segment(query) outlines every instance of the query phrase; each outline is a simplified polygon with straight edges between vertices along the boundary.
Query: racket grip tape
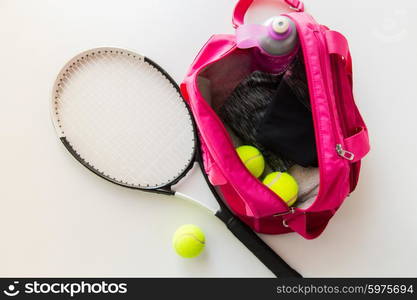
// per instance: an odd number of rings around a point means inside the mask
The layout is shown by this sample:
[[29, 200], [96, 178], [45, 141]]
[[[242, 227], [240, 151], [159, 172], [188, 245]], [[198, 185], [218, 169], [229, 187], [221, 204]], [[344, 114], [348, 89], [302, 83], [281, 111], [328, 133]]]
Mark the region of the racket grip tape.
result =
[[250, 251], [267, 267], [279, 278], [303, 278], [298, 272], [293, 269], [277, 254], [250, 228], [248, 226], [238, 219], [226, 208], [219, 210], [216, 214], [217, 217], [223, 221], [228, 228]]

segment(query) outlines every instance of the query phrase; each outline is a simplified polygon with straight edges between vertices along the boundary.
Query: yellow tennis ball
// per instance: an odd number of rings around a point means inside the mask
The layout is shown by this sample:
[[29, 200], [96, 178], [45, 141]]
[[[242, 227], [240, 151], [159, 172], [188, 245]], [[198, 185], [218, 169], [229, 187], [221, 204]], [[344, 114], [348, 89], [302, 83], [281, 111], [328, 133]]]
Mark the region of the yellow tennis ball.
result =
[[298, 185], [295, 179], [288, 173], [275, 172], [266, 176], [263, 183], [267, 186], [285, 201], [289, 205], [287, 206], [291, 206], [296, 202], [298, 195]]
[[256, 148], [252, 146], [241, 146], [236, 149], [238, 155], [246, 167], [250, 172], [252, 175], [258, 178], [263, 174], [265, 166], [265, 161], [260, 151]]
[[191, 224], [187, 224], [189, 225], [184, 225], [178, 228], [173, 237], [172, 244], [173, 242], [173, 247], [178, 255], [185, 258], [192, 258], [197, 256], [201, 253], [204, 248], [205, 244], [205, 236], [200, 228]]

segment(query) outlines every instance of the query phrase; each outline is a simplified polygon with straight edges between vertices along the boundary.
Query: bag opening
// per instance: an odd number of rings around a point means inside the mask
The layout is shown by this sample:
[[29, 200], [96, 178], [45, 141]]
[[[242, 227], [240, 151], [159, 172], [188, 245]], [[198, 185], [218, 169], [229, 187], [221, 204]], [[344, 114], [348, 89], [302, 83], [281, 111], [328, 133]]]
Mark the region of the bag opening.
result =
[[234, 48], [226, 56], [202, 69], [197, 77], [197, 86], [201, 95], [219, 117], [227, 131], [235, 147], [243, 145], [253, 145], [262, 152], [266, 162], [266, 167], [261, 180], [268, 174], [275, 171], [288, 172], [296, 179], [299, 189], [298, 198], [294, 205], [299, 208], [306, 209], [312, 205], [316, 199], [319, 191], [320, 180], [314, 130], [304, 63], [301, 49], [292, 63], [282, 73], [273, 73], [263, 65], [258, 63], [256, 48], [243, 49]]

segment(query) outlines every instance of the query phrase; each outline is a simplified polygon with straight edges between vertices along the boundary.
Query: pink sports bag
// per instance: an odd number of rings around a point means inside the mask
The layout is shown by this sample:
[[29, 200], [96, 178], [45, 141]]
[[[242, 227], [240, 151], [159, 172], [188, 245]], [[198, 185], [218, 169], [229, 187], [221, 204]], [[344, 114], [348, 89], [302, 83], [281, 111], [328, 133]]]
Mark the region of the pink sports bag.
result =
[[246, 44], [244, 17], [253, 0], [239, 0], [235, 9], [233, 19], [236, 35], [220, 34], [212, 36], [196, 57], [180, 87], [183, 96], [188, 103], [195, 118], [201, 140], [201, 146], [205, 171], [211, 183], [217, 190], [233, 213], [256, 232], [268, 234], [279, 234], [295, 232], [308, 239], [316, 238], [321, 234], [346, 197], [356, 188], [360, 171], [361, 161], [370, 149], [368, 131], [354, 101], [352, 90], [352, 62], [347, 40], [343, 35], [317, 23], [304, 9], [303, 2], [296, 0], [285, 0], [293, 9], [292, 13], [283, 14], [295, 23], [299, 41], [299, 49], [302, 53], [308, 86], [319, 170], [319, 185], [318, 194], [308, 207], [290, 207], [282, 199], [248, 171], [237, 154], [229, 131], [207, 98], [212, 96], [217, 101], [224, 101], [235, 87], [249, 74], [255, 70], [272, 71], [288, 63], [285, 59], [260, 61], [254, 49], [256, 45], [239, 47], [239, 43]]

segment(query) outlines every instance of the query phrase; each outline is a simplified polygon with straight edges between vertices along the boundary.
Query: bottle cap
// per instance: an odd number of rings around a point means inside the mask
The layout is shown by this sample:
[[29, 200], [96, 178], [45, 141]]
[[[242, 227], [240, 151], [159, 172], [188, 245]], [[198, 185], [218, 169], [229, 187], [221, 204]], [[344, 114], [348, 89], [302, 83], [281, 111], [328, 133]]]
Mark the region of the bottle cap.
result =
[[282, 16], [280, 16], [274, 18], [271, 25], [274, 32], [278, 34], [284, 34], [289, 30], [290, 26], [288, 19]]

